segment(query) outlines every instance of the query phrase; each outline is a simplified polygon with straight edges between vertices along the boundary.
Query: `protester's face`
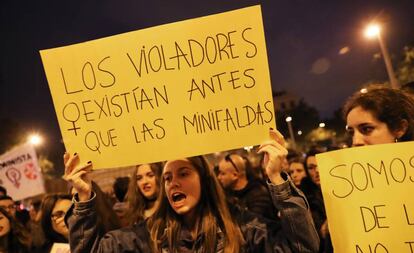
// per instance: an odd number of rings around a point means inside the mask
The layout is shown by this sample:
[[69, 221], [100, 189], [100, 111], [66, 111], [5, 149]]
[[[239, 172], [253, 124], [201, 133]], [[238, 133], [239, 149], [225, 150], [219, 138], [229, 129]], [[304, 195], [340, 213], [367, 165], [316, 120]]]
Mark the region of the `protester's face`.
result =
[[34, 205], [30, 205], [29, 211], [30, 219], [33, 221], [37, 221], [38, 213], [33, 206]]
[[10, 232], [10, 222], [6, 216], [4, 214], [0, 212], [0, 238], [6, 235]]
[[352, 146], [359, 146], [379, 144], [392, 143], [396, 141], [394, 140], [398, 137], [396, 133], [392, 133], [386, 124], [386, 123], [380, 121], [369, 111], [363, 109], [363, 108], [359, 106], [354, 108], [348, 113], [347, 118], [347, 129], [348, 133], [352, 136]]
[[3, 199], [5, 200], [0, 200], [0, 207], [1, 207], [7, 211], [12, 217], [15, 217], [16, 210], [16, 206], [12, 200], [8, 199]]
[[201, 197], [201, 186], [199, 174], [189, 160], [185, 159], [167, 161], [164, 168], [163, 176], [166, 194], [170, 205], [177, 214], [189, 217], [193, 215]]
[[306, 177], [306, 174], [305, 169], [303, 163], [297, 162], [292, 162], [289, 167], [290, 175], [295, 185], [300, 185], [302, 178]]
[[289, 170], [289, 163], [286, 157], [283, 157], [281, 163], [282, 169], [283, 171], [288, 172]]
[[219, 164], [218, 170], [218, 174], [217, 178], [221, 184], [223, 188], [227, 189], [231, 189], [234, 186], [238, 179], [238, 174], [235, 168], [234, 167], [230, 162], [223, 159]]
[[307, 167], [307, 169], [311, 178], [311, 179], [316, 185], [320, 185], [320, 181], [318, 165], [317, 164], [316, 157], [314, 156], [309, 156], [306, 161]]
[[53, 230], [67, 238], [68, 238], [68, 229], [64, 221], [64, 217], [66, 213], [69, 209], [72, 203], [70, 200], [66, 199], [59, 199], [55, 204], [51, 214], [51, 221]]
[[147, 199], [151, 200], [156, 198], [158, 193], [158, 186], [156, 181], [156, 177], [150, 166], [151, 165], [145, 164], [144, 165], [140, 165], [137, 169], [137, 175], [136, 173], [137, 183], [138, 187], [143, 196]]

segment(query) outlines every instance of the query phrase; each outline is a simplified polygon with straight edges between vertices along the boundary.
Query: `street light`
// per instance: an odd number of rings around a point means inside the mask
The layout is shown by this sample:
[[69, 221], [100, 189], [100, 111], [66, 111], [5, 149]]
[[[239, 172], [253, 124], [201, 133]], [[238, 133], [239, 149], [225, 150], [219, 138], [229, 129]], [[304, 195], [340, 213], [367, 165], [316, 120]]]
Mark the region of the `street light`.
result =
[[253, 146], [248, 146], [244, 147], [244, 151], [245, 149], [248, 153], [249, 152], [253, 149]]
[[382, 38], [381, 33], [381, 27], [377, 24], [371, 24], [366, 28], [365, 32], [365, 36], [369, 38], [377, 38], [379, 42], [381, 51], [386, 67], [387, 72], [391, 85], [392, 88], [396, 89], [400, 88], [398, 81], [395, 76], [394, 72], [390, 58], [388, 51], [386, 47], [385, 42]]
[[288, 116], [289, 117], [285, 117], [287, 118], [285, 119], [288, 125], [288, 126], [290, 137], [292, 141], [292, 145], [293, 149], [296, 149], [296, 145], [293, 129], [291, 121], [292, 121], [292, 117]]
[[42, 137], [38, 134], [32, 134], [28, 136], [28, 142], [35, 146], [38, 146], [42, 144], [43, 142], [43, 141]]
[[322, 128], [324, 128], [326, 126], [325, 123], [321, 122], [320, 124], [319, 122], [319, 127]]

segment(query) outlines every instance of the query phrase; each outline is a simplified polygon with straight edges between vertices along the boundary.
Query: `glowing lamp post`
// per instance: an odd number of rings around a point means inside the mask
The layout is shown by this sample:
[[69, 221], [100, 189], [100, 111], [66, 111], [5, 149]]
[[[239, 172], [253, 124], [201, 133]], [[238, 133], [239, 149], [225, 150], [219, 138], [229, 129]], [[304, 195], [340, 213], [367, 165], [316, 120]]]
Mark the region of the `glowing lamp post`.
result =
[[400, 88], [398, 81], [395, 76], [395, 75], [390, 58], [389, 54], [384, 41], [382, 38], [381, 33], [381, 28], [379, 25], [375, 24], [371, 24], [366, 28], [365, 32], [365, 36], [368, 38], [377, 38], [379, 42], [381, 51], [386, 67], [387, 72], [391, 85], [392, 88], [396, 89]]
[[288, 116], [285, 120], [286, 120], [288, 126], [289, 132], [290, 137], [292, 141], [292, 145], [293, 149], [296, 149], [296, 145], [293, 129], [291, 121], [292, 123], [292, 117]]
[[28, 142], [35, 146], [38, 146], [42, 144], [43, 142], [43, 141], [42, 137], [38, 134], [32, 134], [28, 136]]

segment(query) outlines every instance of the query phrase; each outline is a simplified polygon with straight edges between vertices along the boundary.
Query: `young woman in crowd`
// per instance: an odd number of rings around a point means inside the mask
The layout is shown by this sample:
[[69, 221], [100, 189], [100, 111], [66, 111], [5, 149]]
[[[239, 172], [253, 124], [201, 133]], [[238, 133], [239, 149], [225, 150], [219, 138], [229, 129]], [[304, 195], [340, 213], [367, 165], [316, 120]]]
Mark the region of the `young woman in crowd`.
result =
[[41, 249], [44, 245], [45, 241], [45, 237], [41, 224], [41, 203], [42, 203], [41, 199], [36, 198], [32, 200], [29, 206], [29, 210], [30, 220], [26, 226], [30, 233], [31, 237], [32, 244], [32, 248], [31, 252], [35, 253], [44, 251]]
[[347, 123], [346, 129], [352, 138], [352, 146], [358, 146], [389, 143], [403, 141], [411, 141], [414, 137], [414, 102], [412, 97], [404, 91], [382, 86], [370, 86], [363, 90], [355, 93], [349, 98], [345, 104], [343, 112]]
[[[409, 141], [413, 140], [414, 132], [414, 102], [412, 97], [404, 91], [382, 86], [373, 85], [354, 93], [346, 102], [343, 109], [344, 117], [347, 123], [346, 129], [352, 139], [352, 146], [360, 146], [391, 143], [402, 141]], [[326, 220], [326, 215], [320, 190], [319, 183], [319, 171], [316, 161], [315, 154], [319, 152], [313, 151], [307, 155], [306, 163], [307, 171], [312, 181], [303, 182], [301, 187], [309, 201], [316, 227], [322, 240], [321, 243], [321, 252], [333, 252], [332, 247], [330, 243], [329, 232]]]
[[286, 174], [281, 171], [281, 160], [288, 153], [284, 146], [284, 141], [279, 132], [271, 131], [272, 140], [263, 143], [259, 149], [259, 153], [264, 153], [265, 157], [264, 162], [269, 180], [268, 185], [273, 201], [280, 213], [281, 221], [281, 227], [271, 222], [265, 223], [259, 217], [254, 217], [242, 212], [236, 217], [231, 217], [222, 189], [204, 157], [200, 156], [167, 161], [163, 169], [161, 180], [161, 188], [155, 213], [147, 220], [125, 229], [113, 231], [100, 238], [95, 225], [96, 213], [94, 209], [94, 197], [88, 177], [85, 176], [91, 168], [92, 164], [80, 165], [78, 154], [72, 157], [66, 153], [64, 157], [65, 163], [65, 177], [77, 190], [74, 206], [67, 218], [70, 230], [70, 244], [72, 253], [80, 252], [79, 244], [84, 244], [80, 248], [96, 252], [223, 252], [227, 253], [246, 252], [317, 252], [319, 241], [315, 228], [304, 197], [287, 178]]
[[302, 154], [298, 154], [292, 157], [288, 160], [289, 164], [289, 173], [292, 179], [292, 180], [296, 186], [299, 186], [303, 178], [307, 176], [307, 174], [305, 170], [304, 161], [304, 160], [301, 155]]
[[68, 194], [58, 193], [46, 195], [43, 199], [41, 206], [41, 224], [46, 240], [45, 244], [43, 247], [44, 252], [49, 252], [54, 243], [68, 243], [69, 232], [64, 220], [65, 215], [72, 203], [71, 200], [72, 196]]
[[26, 229], [9, 214], [6, 210], [0, 207], [0, 253], [24, 253], [29, 252], [31, 241], [29, 233]]
[[319, 169], [316, 158], [316, 154], [324, 152], [319, 148], [315, 147], [307, 152], [304, 164], [305, 168], [306, 177], [302, 179], [299, 187], [304, 193], [308, 201], [316, 229], [317, 229], [321, 242], [321, 244], [319, 252], [328, 253], [333, 251], [327, 249], [331, 248], [329, 239], [327, 239], [328, 233], [328, 228], [326, 212], [325, 208], [320, 184]]
[[135, 172], [132, 176], [130, 182], [127, 194], [127, 201], [129, 205], [127, 216], [130, 221], [130, 225], [138, 222], [144, 220], [149, 217], [155, 212], [156, 204], [156, 200], [159, 193], [159, 189], [160, 181], [162, 170], [162, 163], [153, 163], [151, 164], [146, 164], [138, 165]]

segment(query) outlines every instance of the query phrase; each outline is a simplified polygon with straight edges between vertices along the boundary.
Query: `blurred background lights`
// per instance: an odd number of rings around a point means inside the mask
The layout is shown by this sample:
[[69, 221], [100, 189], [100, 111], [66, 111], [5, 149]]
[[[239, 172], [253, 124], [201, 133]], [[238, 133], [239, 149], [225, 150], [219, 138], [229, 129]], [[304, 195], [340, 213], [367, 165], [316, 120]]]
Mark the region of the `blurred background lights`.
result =
[[368, 26], [365, 31], [365, 36], [369, 38], [372, 38], [378, 36], [380, 32], [380, 28], [379, 25], [375, 24], [372, 24]]
[[349, 53], [350, 49], [348, 46], [344, 46], [346, 47], [341, 48], [338, 53], [339, 55], [343, 55]]
[[325, 58], [319, 58], [313, 63], [310, 72], [318, 75], [326, 73], [329, 69], [331, 65], [329, 59]]
[[37, 146], [42, 144], [43, 140], [41, 136], [38, 134], [32, 134], [28, 136], [28, 142], [32, 144], [33, 145]]
[[248, 152], [250, 152], [253, 148], [253, 146], [247, 146], [243, 148]]

